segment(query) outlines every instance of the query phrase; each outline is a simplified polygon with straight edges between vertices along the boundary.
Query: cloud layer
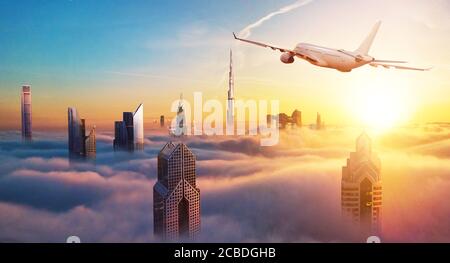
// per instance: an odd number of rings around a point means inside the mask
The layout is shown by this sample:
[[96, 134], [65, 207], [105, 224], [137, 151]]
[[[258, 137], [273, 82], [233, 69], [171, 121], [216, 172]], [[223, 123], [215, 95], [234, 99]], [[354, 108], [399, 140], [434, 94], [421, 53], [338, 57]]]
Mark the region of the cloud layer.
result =
[[[340, 172], [360, 130], [348, 128], [330, 129], [323, 131], [304, 129], [282, 131], [279, 146], [261, 148], [257, 137], [192, 137], [183, 139], [197, 156], [197, 182], [201, 189], [202, 231], [200, 241], [245, 242], [327, 242], [360, 241], [359, 237], [340, 218]], [[150, 130], [144, 153], [112, 153], [111, 135], [107, 133], [98, 135], [98, 153], [96, 162], [70, 163], [67, 159], [65, 134], [37, 134], [34, 143], [22, 144], [18, 132], [0, 132], [0, 240], [16, 242], [63, 242], [68, 235], [79, 235], [84, 242], [148, 242], [159, 241], [153, 236], [152, 189], [156, 176], [156, 156], [159, 150], [170, 137]], [[383, 240], [397, 242], [450, 242], [450, 206], [444, 200], [450, 199], [450, 127], [442, 124], [417, 127], [398, 128], [389, 133], [373, 136], [374, 146], [382, 161], [383, 195]]]

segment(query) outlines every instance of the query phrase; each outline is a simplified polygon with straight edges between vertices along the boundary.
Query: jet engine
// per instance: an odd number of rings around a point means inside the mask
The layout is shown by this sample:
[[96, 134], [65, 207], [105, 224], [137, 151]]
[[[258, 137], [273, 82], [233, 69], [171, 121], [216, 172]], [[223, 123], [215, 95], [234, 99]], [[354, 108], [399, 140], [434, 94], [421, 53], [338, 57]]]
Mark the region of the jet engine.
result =
[[286, 64], [290, 64], [294, 62], [294, 56], [291, 54], [287, 52], [285, 53], [284, 53], [280, 56], [280, 60], [284, 63]]

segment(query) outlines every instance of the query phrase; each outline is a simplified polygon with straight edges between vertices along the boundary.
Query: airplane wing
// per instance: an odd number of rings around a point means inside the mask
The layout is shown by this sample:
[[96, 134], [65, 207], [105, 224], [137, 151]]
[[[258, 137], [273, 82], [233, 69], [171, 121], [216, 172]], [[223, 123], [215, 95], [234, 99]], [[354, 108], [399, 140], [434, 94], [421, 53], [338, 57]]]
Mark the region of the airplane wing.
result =
[[278, 50], [283, 53], [288, 52], [292, 54], [294, 56], [298, 56], [306, 60], [311, 62], [318, 63], [319, 61], [318, 59], [313, 57], [309, 55], [303, 54], [290, 49], [287, 49], [274, 46], [246, 39], [244, 39], [237, 37], [235, 33], [233, 31], [233, 35], [235, 39], [241, 41], [256, 45], [263, 47], [270, 48], [273, 50]]
[[406, 61], [402, 61], [390, 60], [380, 60], [376, 59], [374, 60], [373, 61], [373, 62], [378, 63], [407, 63]]
[[288, 52], [293, 54], [297, 54], [298, 53], [292, 50], [278, 47], [277, 47], [262, 43], [250, 40], [240, 38], [239, 39], [233, 31], [233, 35], [236, 40], [238, 40], [249, 43], [257, 45], [263, 47], [271, 48], [273, 50], [278, 50], [284, 53], [284, 52]]
[[376, 62], [373, 62], [368, 65], [375, 67], [381, 66], [385, 68], [393, 68], [400, 69], [413, 70], [426, 71], [432, 69], [430, 68], [418, 68], [410, 67], [395, 65], [388, 64]]

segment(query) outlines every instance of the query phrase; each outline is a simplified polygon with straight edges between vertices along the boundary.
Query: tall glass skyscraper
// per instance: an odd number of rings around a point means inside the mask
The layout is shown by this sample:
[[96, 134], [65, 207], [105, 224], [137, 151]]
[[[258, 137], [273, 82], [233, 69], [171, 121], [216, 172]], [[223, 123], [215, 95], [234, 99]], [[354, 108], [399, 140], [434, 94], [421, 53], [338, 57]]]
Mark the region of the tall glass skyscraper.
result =
[[379, 159], [376, 154], [372, 152], [371, 144], [371, 140], [365, 132], [357, 138], [356, 145], [356, 152], [352, 152], [347, 160], [347, 165], [342, 168], [341, 197], [343, 215], [350, 219], [360, 227], [361, 233], [367, 237], [371, 235], [379, 235], [381, 231], [382, 190], [381, 178], [380, 174], [381, 170], [381, 164]]
[[134, 149], [139, 150], [143, 150], [144, 148], [144, 133], [143, 108], [143, 104], [140, 104], [136, 110], [133, 115], [133, 119], [134, 139]]
[[115, 121], [115, 137], [113, 142], [114, 150], [126, 150], [131, 151], [144, 149], [144, 133], [143, 110], [143, 104], [140, 104], [135, 112], [123, 112], [123, 121]]
[[291, 115], [292, 123], [293, 124], [298, 127], [302, 127], [302, 112], [297, 110], [296, 108]]
[[21, 110], [22, 132], [22, 138], [25, 140], [31, 140], [32, 138], [32, 115], [31, 94], [31, 86], [27, 85], [23, 85], [25, 86], [22, 86], [21, 99]]
[[127, 137], [128, 139], [126, 128], [124, 121], [115, 121], [115, 137], [113, 142], [114, 150], [125, 150], [127, 149], [126, 144], [127, 146]]
[[95, 159], [96, 155], [96, 140], [95, 125], [91, 130], [89, 134], [85, 138], [84, 145], [85, 143], [85, 155], [86, 157], [91, 159]]
[[134, 149], [134, 128], [133, 113], [131, 112], [123, 112], [123, 122], [125, 126], [126, 134], [127, 138], [125, 148], [130, 151], [133, 151]]
[[175, 125], [177, 125], [175, 127], [171, 127], [170, 132], [172, 135], [177, 136], [184, 136], [188, 134], [188, 124], [186, 120], [186, 117], [185, 112], [183, 106], [183, 97], [181, 93], [180, 98], [177, 113]]
[[81, 157], [84, 152], [84, 129], [85, 131], [84, 124], [84, 120], [80, 119], [76, 108], [70, 107], [68, 109], [68, 143], [69, 153], [70, 157]]
[[234, 101], [234, 80], [233, 71], [232, 56], [232, 52], [230, 49], [229, 75], [229, 81], [227, 97], [227, 107], [226, 124], [226, 128], [227, 134], [234, 134], [234, 115], [235, 117], [234, 110], [235, 106]]
[[158, 180], [153, 188], [153, 194], [154, 202], [153, 206], [154, 218], [154, 233], [166, 240], [193, 239], [200, 233], [200, 190], [196, 185], [195, 156], [183, 142], [176, 143], [168, 142], [159, 153], [158, 158]]
[[68, 109], [68, 138], [69, 158], [80, 158], [84, 157], [95, 158], [96, 149], [95, 126], [87, 137], [86, 134], [85, 120], [80, 118], [76, 108], [70, 107]]

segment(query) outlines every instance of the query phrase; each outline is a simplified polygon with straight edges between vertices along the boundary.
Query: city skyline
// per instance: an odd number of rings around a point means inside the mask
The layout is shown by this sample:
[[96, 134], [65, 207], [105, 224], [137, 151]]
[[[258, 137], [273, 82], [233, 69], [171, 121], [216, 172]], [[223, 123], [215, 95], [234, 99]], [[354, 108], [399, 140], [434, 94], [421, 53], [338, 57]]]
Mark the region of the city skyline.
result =
[[[388, 57], [408, 58], [414, 63], [434, 66], [432, 71], [424, 73], [363, 69], [351, 73], [351, 77], [344, 77], [323, 69], [312, 69], [301, 63], [294, 65], [279, 65], [277, 54], [244, 46], [234, 42], [231, 32], [237, 32], [265, 15], [294, 1], [258, 3], [256, 8], [249, 2], [236, 11], [233, 2], [210, 5], [194, 1], [185, 7], [163, 2], [145, 16], [137, 15], [149, 6], [144, 2], [136, 2], [119, 11], [115, 5], [102, 3], [103, 14], [91, 12], [84, 15], [90, 26], [85, 35], [86, 24], [73, 24], [88, 3], [80, 1], [63, 3], [53, 3], [43, 6], [33, 3], [20, 8], [12, 3], [2, 3], [3, 10], [9, 11], [0, 21], [8, 29], [0, 37], [4, 47], [1, 51], [0, 72], [4, 77], [0, 87], [2, 95], [0, 106], [0, 129], [15, 129], [21, 125], [16, 119], [20, 116], [16, 87], [24, 83], [33, 84], [35, 103], [33, 115], [36, 130], [65, 128], [64, 112], [67, 105], [77, 105], [80, 111], [93, 113], [91, 118], [100, 130], [110, 128], [113, 120], [118, 118], [118, 109], [131, 107], [138, 101], [146, 102], [145, 123], [170, 113], [170, 104], [182, 90], [189, 101], [193, 91], [202, 91], [206, 98], [221, 99], [225, 104], [227, 98], [223, 91], [227, 87], [228, 61], [228, 49], [233, 48], [235, 81], [239, 87], [239, 97], [245, 99], [280, 99], [280, 110], [286, 112], [298, 105], [302, 105], [304, 123], [313, 123], [318, 110], [326, 115], [328, 125], [360, 125], [391, 126], [397, 123], [413, 123], [444, 122], [450, 119], [447, 96], [449, 79], [448, 50], [444, 44], [448, 42], [446, 17], [447, 4], [436, 1], [436, 5], [428, 5], [420, 1], [386, 1], [381, 4], [377, 1], [360, 2], [348, 0], [338, 5], [332, 1], [318, 0], [275, 17], [251, 30], [252, 38], [259, 40], [279, 39], [280, 45], [305, 41], [319, 43], [335, 42], [337, 46], [352, 48], [365, 34], [374, 21], [384, 20], [378, 38], [372, 47], [377, 54], [384, 54]], [[368, 12], [356, 26], [349, 18], [342, 17], [334, 11], [363, 5]], [[174, 15], [181, 9], [209, 10], [201, 19], [184, 14], [169, 21], [160, 17], [157, 10], [170, 10]], [[38, 9], [47, 14], [39, 22], [28, 17], [15, 24], [14, 15], [18, 11], [28, 13]], [[235, 19], [225, 16], [213, 17], [208, 16], [216, 9], [235, 10], [226, 13]], [[350, 25], [354, 29], [350, 37], [338, 38]], [[285, 33], [291, 23], [300, 25], [293, 32]], [[319, 10], [326, 15], [324, 20], [312, 15]], [[238, 13], [253, 10], [251, 17], [245, 18]], [[387, 12], [378, 6], [386, 6], [398, 12]], [[83, 34], [76, 43], [68, 41]], [[389, 115], [384, 120], [376, 115]], [[380, 104], [385, 106], [381, 109], [373, 110]], [[156, 91], [167, 90], [163, 95]], [[334, 32], [329, 34], [319, 34], [319, 32]], [[408, 5], [408, 13], [402, 6]], [[418, 43], [411, 47], [410, 42]]]
[[[261, 147], [257, 139], [246, 136], [217, 138], [209, 136], [205, 137], [186, 136], [181, 139], [196, 156], [196, 170], [197, 184], [202, 194], [202, 231], [199, 237], [201, 241], [224, 242], [266, 241], [271, 242], [361, 242], [363, 237], [351, 238], [351, 230], [340, 222], [342, 206], [341, 200], [342, 168], [349, 153], [355, 151], [355, 140], [361, 133], [360, 129], [330, 128], [318, 132], [313, 129], [290, 129], [281, 133], [280, 144], [273, 147]], [[45, 241], [58, 242], [75, 232], [84, 240], [94, 242], [153, 242], [161, 240], [153, 235], [152, 187], [157, 177], [157, 154], [172, 137], [165, 132], [156, 130], [146, 135], [146, 148], [141, 154], [112, 153], [110, 133], [99, 132], [97, 140], [97, 156], [95, 162], [68, 162], [66, 132], [36, 132], [32, 143], [20, 142], [20, 131], [12, 133], [0, 132], [0, 167], [3, 172], [0, 176], [0, 209], [5, 216], [0, 218], [0, 240], [8, 240], [40, 242]], [[378, 153], [382, 162], [383, 190], [383, 226], [382, 241], [387, 242], [448, 242], [447, 227], [449, 210], [443, 199], [448, 198], [448, 184], [443, 181], [449, 173], [447, 148], [449, 126], [443, 123], [423, 126], [396, 129], [372, 141], [372, 149]], [[5, 227], [10, 220], [20, 222], [17, 226]], [[292, 207], [298, 207], [301, 211], [292, 213]], [[32, 185], [34, 195], [28, 194]]]
[[[64, 242], [68, 236], [78, 236], [84, 242], [281, 242], [365, 242], [368, 236], [380, 236], [383, 242], [450, 242], [450, 205], [443, 201], [450, 198], [450, 52], [450, 2], [439, 0], [377, 0], [304, 0], [207, 2], [202, 0], [165, 2], [112, 0], [28, 1], [0, 2], [0, 201], [0, 242]], [[364, 67], [345, 73], [309, 65], [305, 60], [290, 64], [281, 63], [284, 53], [238, 43], [232, 35], [281, 47], [304, 42], [351, 50], [365, 37], [369, 28], [378, 20], [384, 21], [370, 51], [380, 59], [410, 59], [411, 64], [434, 68], [426, 72], [392, 70]]]

